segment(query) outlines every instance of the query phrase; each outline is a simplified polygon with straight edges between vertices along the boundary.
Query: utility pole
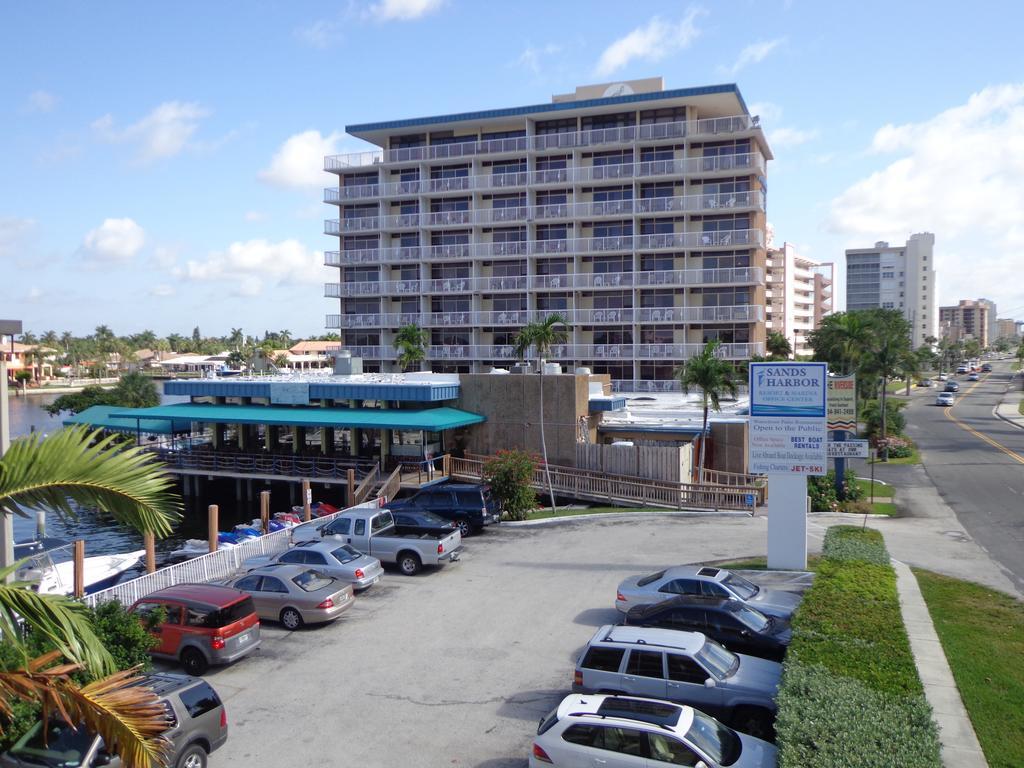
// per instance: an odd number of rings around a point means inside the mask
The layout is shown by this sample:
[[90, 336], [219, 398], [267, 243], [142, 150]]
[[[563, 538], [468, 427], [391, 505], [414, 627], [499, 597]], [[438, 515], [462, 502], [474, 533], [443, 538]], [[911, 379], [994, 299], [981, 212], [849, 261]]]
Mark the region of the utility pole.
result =
[[[0, 459], [10, 447], [7, 353], [0, 349]], [[9, 513], [0, 513], [0, 568], [6, 568], [14, 564], [14, 547], [13, 516]], [[18, 320], [0, 320], [0, 345], [4, 341], [4, 337], [10, 336], [11, 353], [13, 354], [14, 335], [22, 333], [22, 322]], [[5, 581], [13, 581], [13, 573]]]

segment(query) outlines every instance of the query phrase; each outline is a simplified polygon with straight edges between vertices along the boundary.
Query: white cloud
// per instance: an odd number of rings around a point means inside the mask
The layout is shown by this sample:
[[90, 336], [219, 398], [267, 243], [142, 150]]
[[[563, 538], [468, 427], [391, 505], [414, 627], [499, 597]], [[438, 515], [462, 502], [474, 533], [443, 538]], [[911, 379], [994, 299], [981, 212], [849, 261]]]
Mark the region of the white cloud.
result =
[[231, 243], [226, 250], [211, 252], [205, 261], [188, 260], [183, 267], [174, 269], [174, 274], [182, 279], [197, 282], [224, 282], [232, 284], [234, 294], [244, 296], [260, 295], [267, 280], [276, 285], [316, 285], [324, 282], [329, 276], [329, 271], [323, 264], [323, 256], [321, 252], [311, 250], [294, 239], [274, 243], [261, 239]]
[[405, 20], [414, 20], [439, 10], [446, 0], [380, 0], [368, 8], [367, 13], [369, 17], [380, 21]]
[[720, 71], [730, 76], [734, 76], [747, 66], [761, 62], [776, 49], [785, 42], [785, 38], [778, 38], [773, 40], [757, 42], [743, 48], [736, 60], [731, 67], [721, 67]]
[[768, 143], [773, 149], [799, 146], [818, 138], [818, 131], [813, 129], [809, 130], [805, 130], [788, 127], [782, 127], [768, 131]]
[[105, 219], [102, 225], [85, 234], [81, 250], [89, 261], [116, 264], [123, 264], [132, 260], [142, 248], [145, 242], [145, 231], [132, 218], [121, 218], [117, 219]]
[[16, 260], [20, 259], [26, 246], [26, 239], [35, 227], [36, 222], [31, 219], [14, 217], [0, 216], [0, 260], [11, 258]]
[[636, 28], [623, 37], [615, 41], [604, 50], [595, 68], [596, 76], [607, 76], [626, 66], [635, 59], [650, 62], [656, 62], [690, 46], [701, 33], [696, 24], [696, 20], [707, 13], [703, 8], [691, 7], [679, 22], [669, 22], [655, 16], [646, 25]]
[[751, 115], [760, 116], [762, 124], [769, 124], [781, 120], [783, 110], [781, 106], [772, 102], [758, 102], [750, 104], [748, 108]]
[[342, 27], [341, 23], [335, 20], [321, 19], [302, 27], [297, 28], [294, 33], [297, 38], [313, 48], [325, 49], [330, 47], [342, 39], [341, 31]]
[[542, 74], [542, 66], [543, 60], [562, 51], [562, 46], [553, 43], [549, 43], [545, 45], [536, 47], [531, 44], [527, 46], [516, 60], [516, 64], [536, 75]]
[[338, 143], [342, 135], [338, 132], [333, 132], [325, 136], [316, 130], [308, 130], [289, 137], [275, 154], [270, 163], [269, 167], [260, 172], [259, 177], [264, 181], [278, 186], [293, 187], [319, 187], [325, 184], [323, 169], [324, 155], [338, 154]]
[[201, 120], [210, 114], [209, 110], [194, 102], [163, 102], [140, 120], [122, 128], [118, 128], [112, 115], [107, 114], [93, 122], [92, 128], [100, 138], [111, 143], [128, 143], [137, 145], [137, 160], [144, 165], [156, 160], [173, 156], [185, 149], [198, 128]]
[[881, 240], [902, 242], [910, 232], [930, 231], [935, 233], [938, 277], [947, 301], [965, 296], [990, 295], [1011, 306], [1024, 305], [1024, 285], [1011, 277], [1019, 274], [1020, 254], [1024, 246], [1024, 225], [1019, 215], [1024, 208], [1024, 186], [1019, 182], [1024, 168], [1024, 83], [987, 87], [959, 105], [918, 123], [882, 126], [875, 134], [869, 152], [894, 155], [889, 164], [858, 181], [833, 200], [827, 223], [832, 231], [849, 235], [860, 245]]
[[26, 111], [33, 112], [47, 113], [52, 111], [55, 107], [57, 103], [57, 97], [53, 94], [44, 90], [36, 90], [29, 95], [27, 102]]

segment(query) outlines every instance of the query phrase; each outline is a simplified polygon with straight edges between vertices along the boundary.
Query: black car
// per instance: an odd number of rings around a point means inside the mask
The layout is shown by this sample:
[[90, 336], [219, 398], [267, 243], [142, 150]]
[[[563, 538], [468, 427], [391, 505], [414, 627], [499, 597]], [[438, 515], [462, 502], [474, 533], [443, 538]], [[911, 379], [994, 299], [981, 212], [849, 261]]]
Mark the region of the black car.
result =
[[993, 368], [991, 364], [989, 363], [984, 363], [981, 367], [981, 372], [987, 373], [992, 372]]
[[959, 384], [956, 381], [948, 380], [945, 385], [944, 391], [949, 392], [958, 392], [960, 388]]
[[637, 606], [629, 610], [624, 620], [627, 625], [700, 632], [726, 646], [730, 651], [777, 661], [781, 660], [791, 639], [790, 622], [781, 619], [769, 617], [738, 601], [715, 597], [679, 596], [656, 603]]
[[426, 487], [407, 498], [392, 501], [387, 505], [394, 515], [406, 511], [428, 511], [455, 523], [464, 538], [483, 529], [483, 527], [500, 521], [500, 512], [488, 485], [484, 485], [446, 482], [442, 484]]
[[397, 509], [391, 511], [396, 525], [423, 533], [447, 535], [457, 529], [456, 524], [431, 512], [413, 509]]

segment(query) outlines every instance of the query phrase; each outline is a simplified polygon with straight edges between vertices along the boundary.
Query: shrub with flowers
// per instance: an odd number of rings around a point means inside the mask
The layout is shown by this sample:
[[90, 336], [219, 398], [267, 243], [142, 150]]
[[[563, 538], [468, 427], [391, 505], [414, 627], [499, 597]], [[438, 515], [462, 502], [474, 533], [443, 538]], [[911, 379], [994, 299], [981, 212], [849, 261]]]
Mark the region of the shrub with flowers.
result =
[[484, 467], [484, 478], [488, 483], [505, 519], [512, 520], [524, 520], [529, 512], [537, 506], [536, 494], [531, 486], [532, 477], [540, 462], [538, 457], [521, 450], [503, 450], [487, 461]]
[[876, 438], [873, 442], [878, 451], [881, 456], [887, 447], [887, 457], [891, 459], [898, 458], [909, 458], [913, 453], [914, 444], [909, 438], [898, 436], [889, 436], [884, 439]]

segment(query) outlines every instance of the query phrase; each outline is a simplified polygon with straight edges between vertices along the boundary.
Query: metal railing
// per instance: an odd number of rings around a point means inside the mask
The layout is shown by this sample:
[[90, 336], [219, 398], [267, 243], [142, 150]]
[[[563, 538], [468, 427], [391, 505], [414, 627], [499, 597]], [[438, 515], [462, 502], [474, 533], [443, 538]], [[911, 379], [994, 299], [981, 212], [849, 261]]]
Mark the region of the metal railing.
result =
[[292, 456], [281, 454], [235, 454], [212, 451], [176, 450], [161, 447], [153, 450], [170, 471], [179, 470], [209, 473], [230, 472], [288, 477], [346, 479], [348, 470], [366, 471], [369, 465], [361, 461], [304, 456]]
[[[297, 526], [260, 536], [229, 548], [224, 548], [181, 563], [164, 567], [153, 572], [85, 596], [82, 600], [92, 607], [108, 600], [117, 600], [126, 606], [158, 590], [183, 583], [202, 583], [229, 578], [239, 571], [245, 561], [253, 557], [276, 554], [290, 548], [295, 534], [311, 523], [304, 523]], [[332, 519], [350, 509], [379, 507], [379, 500], [375, 500], [317, 519], [319, 521]]]
[[709, 135], [732, 134], [759, 129], [759, 124], [748, 114], [677, 122], [649, 124], [497, 139], [479, 139], [475, 136], [465, 136], [463, 141], [445, 144], [362, 152], [328, 156], [324, 160], [324, 170], [339, 173], [382, 164], [405, 163], [427, 160], [469, 158], [478, 155], [514, 154], [523, 152], [625, 144], [641, 141], [662, 141]]

